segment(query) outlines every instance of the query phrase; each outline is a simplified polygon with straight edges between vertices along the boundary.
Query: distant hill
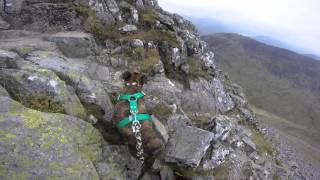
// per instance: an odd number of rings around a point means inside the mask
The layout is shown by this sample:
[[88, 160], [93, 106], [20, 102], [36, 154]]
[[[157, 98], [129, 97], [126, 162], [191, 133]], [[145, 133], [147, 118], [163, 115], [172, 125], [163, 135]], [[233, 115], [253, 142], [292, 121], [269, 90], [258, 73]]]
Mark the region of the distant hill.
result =
[[250, 102], [255, 106], [282, 117], [290, 121], [312, 129], [320, 130], [320, 62], [309, 57], [298, 54], [288, 50], [267, 45], [247, 37], [235, 34], [213, 34], [215, 35], [203, 36], [203, 38], [208, 44], [209, 48], [215, 52], [217, 62], [221, 67], [225, 71], [229, 74], [231, 79], [242, 85], [245, 90]]

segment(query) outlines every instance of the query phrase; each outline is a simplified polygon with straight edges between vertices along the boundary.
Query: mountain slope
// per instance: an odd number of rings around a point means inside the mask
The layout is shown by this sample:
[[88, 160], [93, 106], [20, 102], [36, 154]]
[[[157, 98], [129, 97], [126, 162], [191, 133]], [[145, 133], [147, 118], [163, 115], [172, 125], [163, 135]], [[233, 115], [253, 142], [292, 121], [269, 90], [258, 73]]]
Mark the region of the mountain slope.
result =
[[203, 38], [208, 44], [209, 48], [215, 52], [216, 58], [218, 63], [225, 71], [229, 73], [231, 79], [239, 83], [243, 86], [250, 102], [259, 108], [264, 109], [270, 112], [285, 118], [293, 122], [316, 130], [320, 130], [320, 97], [320, 63], [308, 57], [303, 56], [287, 50], [266, 45], [246, 37], [234, 34], [213, 34], [215, 35], [205, 36]]

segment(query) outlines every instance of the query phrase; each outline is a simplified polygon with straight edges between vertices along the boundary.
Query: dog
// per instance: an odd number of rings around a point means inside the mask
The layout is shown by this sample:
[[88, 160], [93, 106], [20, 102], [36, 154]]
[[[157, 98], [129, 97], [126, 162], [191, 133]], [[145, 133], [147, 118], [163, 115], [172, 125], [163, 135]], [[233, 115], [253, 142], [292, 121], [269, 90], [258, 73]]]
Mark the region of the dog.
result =
[[[165, 147], [165, 143], [163, 139], [159, 136], [153, 123], [149, 119], [144, 121], [140, 121], [141, 127], [141, 132], [143, 152], [144, 162], [138, 179], [141, 179], [144, 175], [152, 166], [155, 160], [163, 151]], [[117, 127], [119, 122], [125, 118], [131, 115], [130, 109], [129, 102], [125, 100], [120, 100], [115, 106], [112, 121], [113, 127], [117, 128], [123, 138], [127, 141], [130, 153], [137, 158], [137, 151], [136, 147], [137, 143], [137, 140], [135, 136], [131, 127], [132, 123], [131, 123], [120, 129]], [[124, 82], [124, 86], [120, 94], [129, 94], [131, 95], [141, 91], [143, 86], [147, 80], [146, 76], [138, 72], [134, 71], [134, 72], [127, 71], [122, 74], [122, 78]], [[137, 101], [138, 105], [138, 113], [147, 114], [144, 99], [140, 97]]]

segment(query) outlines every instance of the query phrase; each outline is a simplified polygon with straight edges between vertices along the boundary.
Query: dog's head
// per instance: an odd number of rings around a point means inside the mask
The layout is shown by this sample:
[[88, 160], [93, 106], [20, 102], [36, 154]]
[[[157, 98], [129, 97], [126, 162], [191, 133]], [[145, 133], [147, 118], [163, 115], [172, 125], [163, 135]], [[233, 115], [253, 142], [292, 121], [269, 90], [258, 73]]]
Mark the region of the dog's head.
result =
[[147, 76], [140, 73], [136, 71], [126, 71], [122, 74], [122, 78], [124, 82], [123, 92], [131, 94], [138, 92], [136, 91], [141, 91], [141, 90], [143, 86], [147, 81]]

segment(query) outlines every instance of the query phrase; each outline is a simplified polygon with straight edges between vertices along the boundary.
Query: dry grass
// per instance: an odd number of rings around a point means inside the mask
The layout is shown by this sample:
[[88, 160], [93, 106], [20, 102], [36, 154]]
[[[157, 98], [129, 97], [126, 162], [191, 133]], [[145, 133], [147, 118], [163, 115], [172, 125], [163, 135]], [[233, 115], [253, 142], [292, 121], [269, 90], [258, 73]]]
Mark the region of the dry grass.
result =
[[158, 50], [153, 48], [151, 49], [140, 48], [136, 48], [134, 49], [130, 49], [126, 52], [126, 56], [128, 57], [130, 63], [138, 66], [139, 67], [141, 72], [146, 73], [150, 73], [152, 70], [154, 65], [158, 63], [160, 59], [160, 56]]
[[211, 77], [207, 70], [205, 70], [202, 68], [201, 61], [198, 59], [194, 57], [189, 57], [188, 59], [188, 63], [190, 67], [190, 72], [191, 78], [196, 79], [200, 78], [201, 77], [205, 79], [209, 80]]

